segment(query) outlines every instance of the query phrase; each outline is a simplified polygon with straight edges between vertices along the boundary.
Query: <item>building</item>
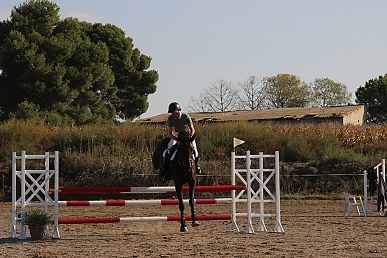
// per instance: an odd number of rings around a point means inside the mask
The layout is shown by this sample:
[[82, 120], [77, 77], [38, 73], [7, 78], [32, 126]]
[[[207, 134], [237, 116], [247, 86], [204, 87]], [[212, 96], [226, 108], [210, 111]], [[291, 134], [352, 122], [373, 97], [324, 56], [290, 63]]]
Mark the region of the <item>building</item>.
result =
[[[312, 124], [329, 123], [333, 122], [345, 125], [351, 124], [354, 125], [363, 125], [365, 122], [365, 112], [364, 105], [353, 105], [349, 106], [325, 107], [295, 108], [284, 108], [260, 110], [247, 110], [239, 111], [217, 112], [188, 112], [195, 123], [209, 123], [220, 122], [243, 121], [270, 121], [278, 123], [314, 123]], [[169, 114], [166, 113], [148, 118], [140, 119], [137, 121], [147, 124], [165, 124]]]

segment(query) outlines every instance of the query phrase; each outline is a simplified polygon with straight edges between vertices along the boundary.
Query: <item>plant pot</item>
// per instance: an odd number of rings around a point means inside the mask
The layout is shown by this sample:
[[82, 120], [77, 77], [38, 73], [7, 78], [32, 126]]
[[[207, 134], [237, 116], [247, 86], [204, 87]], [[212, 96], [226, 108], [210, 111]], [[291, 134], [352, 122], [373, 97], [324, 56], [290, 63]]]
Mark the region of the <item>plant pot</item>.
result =
[[44, 235], [46, 227], [45, 225], [41, 226], [29, 226], [30, 235], [33, 240], [42, 240], [44, 237]]

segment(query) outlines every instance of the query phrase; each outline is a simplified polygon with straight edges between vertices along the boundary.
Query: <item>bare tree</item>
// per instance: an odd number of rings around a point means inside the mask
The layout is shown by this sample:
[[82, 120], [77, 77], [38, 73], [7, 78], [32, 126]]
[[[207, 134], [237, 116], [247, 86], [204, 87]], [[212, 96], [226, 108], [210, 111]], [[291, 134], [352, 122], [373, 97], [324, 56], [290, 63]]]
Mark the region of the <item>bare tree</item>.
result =
[[239, 86], [242, 90], [243, 95], [240, 98], [243, 109], [247, 109], [254, 110], [261, 109], [264, 105], [265, 97], [262, 90], [261, 82], [254, 76], [250, 76], [246, 81], [242, 83], [238, 83]]
[[219, 80], [218, 82], [214, 83], [209, 87], [204, 89], [203, 93], [200, 94], [198, 98], [191, 97], [191, 103], [188, 107], [188, 111], [199, 112], [223, 112], [235, 110], [240, 107], [239, 98], [239, 94], [237, 89], [233, 88], [233, 84], [231, 82], [227, 82], [223, 80]]
[[188, 105], [187, 108], [189, 111], [194, 112], [205, 112], [207, 111], [205, 103], [206, 103], [204, 94], [202, 93], [201, 93], [198, 98], [192, 97], [190, 98], [191, 104]]
[[239, 102], [239, 95], [237, 90], [233, 86], [232, 82], [227, 82], [223, 80], [219, 80], [217, 83], [213, 83], [210, 87], [205, 90], [205, 95], [204, 100], [208, 111], [213, 112], [220, 112], [231, 111], [237, 109], [239, 105], [238, 100]]

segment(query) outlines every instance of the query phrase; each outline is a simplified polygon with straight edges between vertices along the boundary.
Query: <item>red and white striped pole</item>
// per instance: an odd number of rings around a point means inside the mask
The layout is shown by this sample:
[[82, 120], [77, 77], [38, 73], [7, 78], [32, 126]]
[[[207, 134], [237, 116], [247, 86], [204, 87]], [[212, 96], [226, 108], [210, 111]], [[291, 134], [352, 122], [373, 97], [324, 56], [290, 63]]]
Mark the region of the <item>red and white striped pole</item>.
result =
[[[166, 200], [104, 200], [98, 201], [80, 200], [58, 201], [58, 206], [147, 206], [170, 205], [178, 205], [179, 203], [178, 199], [170, 200], [164, 199]], [[232, 202], [232, 198], [205, 198], [201, 199], [195, 199], [195, 204], [227, 204]], [[188, 199], [184, 199], [182, 203], [186, 204], [190, 201]]]
[[[58, 220], [58, 224], [76, 224], [97, 223], [109, 223], [132, 222], [143, 222], [166, 221], [180, 221], [180, 216], [162, 216], [158, 217], [133, 217], [111, 218], [63, 218]], [[231, 220], [231, 214], [221, 214], [217, 215], [202, 215], [196, 216], [196, 220]], [[187, 221], [191, 220], [191, 216], [184, 216]]]

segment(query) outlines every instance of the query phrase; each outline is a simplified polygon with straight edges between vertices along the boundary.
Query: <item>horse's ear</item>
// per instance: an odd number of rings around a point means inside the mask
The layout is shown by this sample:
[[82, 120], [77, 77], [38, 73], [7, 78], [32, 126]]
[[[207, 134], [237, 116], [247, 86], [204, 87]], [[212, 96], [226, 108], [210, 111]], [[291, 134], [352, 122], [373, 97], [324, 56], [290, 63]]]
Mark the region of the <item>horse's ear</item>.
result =
[[195, 134], [197, 133], [193, 134], [191, 138], [189, 140], [191, 143], [195, 138]]

